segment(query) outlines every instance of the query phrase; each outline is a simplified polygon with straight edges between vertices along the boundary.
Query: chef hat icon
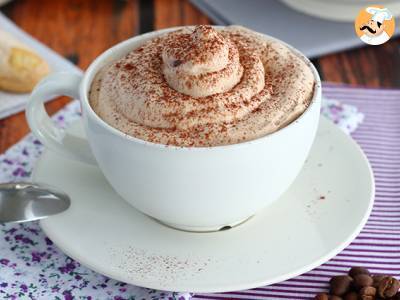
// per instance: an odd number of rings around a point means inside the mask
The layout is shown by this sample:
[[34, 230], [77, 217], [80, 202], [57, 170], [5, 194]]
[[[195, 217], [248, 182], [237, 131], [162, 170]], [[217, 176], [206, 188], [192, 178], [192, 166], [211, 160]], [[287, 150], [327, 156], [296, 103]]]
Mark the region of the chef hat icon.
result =
[[382, 8], [371, 7], [367, 7], [366, 10], [368, 13], [373, 15], [371, 19], [382, 24], [386, 20], [390, 20], [392, 19], [392, 15], [388, 9], [386, 8]]

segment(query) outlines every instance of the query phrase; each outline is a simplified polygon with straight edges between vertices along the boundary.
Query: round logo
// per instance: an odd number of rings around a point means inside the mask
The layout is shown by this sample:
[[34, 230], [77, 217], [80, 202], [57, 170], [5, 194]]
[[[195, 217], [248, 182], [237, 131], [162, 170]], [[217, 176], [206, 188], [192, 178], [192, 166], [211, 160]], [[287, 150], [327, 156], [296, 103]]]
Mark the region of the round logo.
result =
[[372, 45], [380, 45], [386, 42], [390, 39], [394, 32], [395, 28], [395, 18], [388, 9], [380, 5], [371, 5], [366, 7], [360, 11], [355, 21], [355, 31], [357, 35], [361, 40], [367, 44]]

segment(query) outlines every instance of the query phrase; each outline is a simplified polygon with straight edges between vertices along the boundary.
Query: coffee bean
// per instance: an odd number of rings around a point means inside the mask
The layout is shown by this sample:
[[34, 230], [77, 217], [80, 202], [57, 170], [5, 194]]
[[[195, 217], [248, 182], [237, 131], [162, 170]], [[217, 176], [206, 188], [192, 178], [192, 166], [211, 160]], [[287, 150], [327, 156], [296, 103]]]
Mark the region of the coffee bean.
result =
[[331, 278], [330, 283], [330, 294], [338, 296], [342, 296], [347, 293], [350, 289], [353, 279], [349, 276], [345, 275], [343, 276], [335, 276]]
[[376, 292], [376, 288], [371, 286], [367, 286], [369, 287], [365, 287], [360, 290], [359, 295], [361, 300], [374, 300], [375, 298]]
[[364, 287], [372, 286], [373, 282], [373, 278], [368, 275], [364, 274], [359, 274], [354, 277], [354, 281], [353, 284], [355, 289], [359, 290]]
[[339, 276], [335, 276], [330, 279], [330, 294], [322, 293], [317, 294], [314, 299], [317, 300], [400, 300], [400, 281], [393, 277], [381, 274], [371, 275], [368, 269], [361, 267], [354, 267], [349, 270], [348, 275]]
[[366, 275], [370, 275], [370, 274], [369, 270], [363, 267], [352, 267], [349, 271], [349, 276], [353, 277], [353, 278], [358, 275], [364, 274]]
[[396, 295], [399, 289], [400, 285], [399, 281], [396, 279], [390, 276], [385, 276], [380, 282], [378, 288], [378, 295], [382, 298], [387, 299]]
[[365, 287], [360, 290], [359, 294], [361, 295], [365, 295], [374, 296], [376, 295], [376, 291], [377, 291], [375, 287], [369, 286], [367, 287]]
[[374, 275], [373, 278], [373, 286], [376, 288], [378, 288], [379, 284], [383, 278], [387, 276], [388, 275], [384, 275], [378, 274], [379, 275]]
[[358, 300], [358, 294], [356, 292], [353, 291], [348, 293], [344, 296], [344, 298], [342, 299], [347, 300]]
[[358, 299], [363, 300], [376, 300], [376, 297], [375, 296], [363, 295], [361, 297], [360, 295]]
[[314, 299], [315, 300], [329, 300], [328, 295], [324, 293], [320, 293], [316, 295]]

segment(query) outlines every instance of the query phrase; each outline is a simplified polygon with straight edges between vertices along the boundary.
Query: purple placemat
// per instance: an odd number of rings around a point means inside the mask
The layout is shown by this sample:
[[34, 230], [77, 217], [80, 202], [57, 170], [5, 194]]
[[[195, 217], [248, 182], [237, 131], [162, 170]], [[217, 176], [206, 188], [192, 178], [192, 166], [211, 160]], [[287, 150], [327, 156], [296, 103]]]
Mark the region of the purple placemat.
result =
[[316, 269], [295, 278], [270, 286], [244, 291], [221, 294], [197, 294], [193, 299], [211, 299], [216, 300], [227, 299], [313, 299], [316, 293], [328, 290], [328, 281], [331, 276], [344, 274], [350, 267], [355, 265], [367, 267], [374, 273], [380, 273], [391, 274], [398, 278], [400, 274], [400, 117], [400, 90], [380, 89], [351, 88], [347, 86], [330, 84], [323, 84], [323, 93], [325, 97], [339, 100], [344, 103], [354, 105], [364, 114], [365, 118], [363, 122], [352, 135], [365, 152], [372, 166], [375, 175], [376, 189], [375, 201], [372, 213], [366, 225], [359, 236], [344, 250], [331, 260]]

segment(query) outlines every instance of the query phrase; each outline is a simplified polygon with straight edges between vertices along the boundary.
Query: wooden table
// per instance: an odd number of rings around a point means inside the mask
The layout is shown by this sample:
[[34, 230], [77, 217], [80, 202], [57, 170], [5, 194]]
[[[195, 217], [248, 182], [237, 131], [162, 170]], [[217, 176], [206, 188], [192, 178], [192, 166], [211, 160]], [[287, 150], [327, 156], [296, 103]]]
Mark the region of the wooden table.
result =
[[[0, 9], [4, 13], [23, 29], [47, 45], [85, 69], [95, 57], [111, 46], [132, 36], [153, 30], [177, 25], [210, 24], [210, 20], [185, 0], [40, 0], [15, 0]], [[325, 56], [313, 61], [319, 70], [323, 80], [345, 83], [367, 85], [373, 87], [400, 87], [400, 39], [395, 39], [383, 45], [376, 47], [368, 47]], [[23, 112], [0, 121], [0, 154], [23, 137], [29, 130]], [[62, 97], [45, 105], [50, 113], [54, 113], [67, 103], [69, 99]]]

